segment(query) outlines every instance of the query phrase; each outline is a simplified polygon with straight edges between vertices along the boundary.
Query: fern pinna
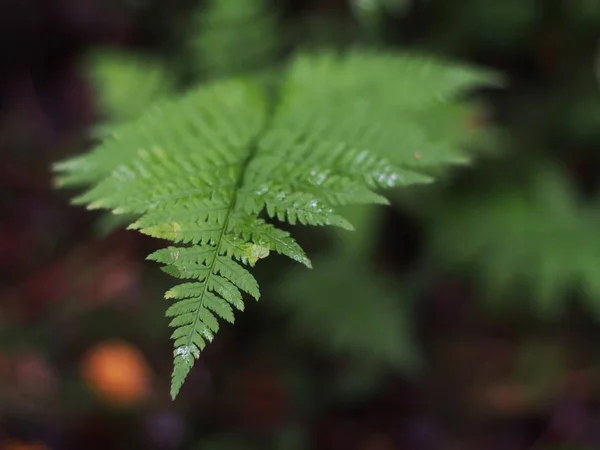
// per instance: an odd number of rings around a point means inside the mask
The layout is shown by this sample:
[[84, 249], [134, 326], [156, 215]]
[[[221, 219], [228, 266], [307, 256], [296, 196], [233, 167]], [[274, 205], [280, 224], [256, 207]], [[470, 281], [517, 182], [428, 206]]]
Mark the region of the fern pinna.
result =
[[351, 230], [352, 225], [335, 210], [342, 205], [362, 203], [386, 203], [386, 199], [377, 193], [378, 189], [429, 181], [423, 167], [466, 161], [461, 146], [467, 137], [466, 118], [473, 113], [473, 105], [458, 101], [456, 95], [473, 86], [497, 82], [494, 75], [479, 70], [432, 59], [357, 50], [346, 54], [326, 53], [297, 55], [270, 90], [251, 79], [233, 78], [202, 85], [177, 98], [157, 102], [137, 119], [109, 129], [100, 145], [88, 154], [57, 164], [60, 185], [88, 185], [89, 189], [74, 201], [91, 209], [106, 209], [115, 214], [134, 214], [140, 218], [128, 227], [177, 244], [151, 254], [148, 258], [162, 264], [166, 272], [187, 282], [173, 287], [165, 296], [175, 301], [167, 310], [175, 346], [171, 394], [175, 398], [194, 362], [219, 329], [218, 317], [233, 323], [235, 310], [244, 310], [242, 292], [259, 299], [258, 283], [247, 268], [274, 251], [310, 267], [310, 260], [289, 233], [270, 223], [269, 219], [309, 225], [333, 225]]

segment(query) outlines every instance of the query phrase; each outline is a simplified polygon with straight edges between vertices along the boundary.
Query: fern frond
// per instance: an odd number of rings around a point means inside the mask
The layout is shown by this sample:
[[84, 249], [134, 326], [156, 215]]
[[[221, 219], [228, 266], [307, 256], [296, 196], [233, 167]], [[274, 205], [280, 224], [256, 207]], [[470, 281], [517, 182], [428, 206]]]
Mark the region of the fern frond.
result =
[[[292, 66], [284, 88], [287, 94], [283, 108], [285, 112], [285, 125], [289, 126], [296, 121], [314, 126], [311, 136], [315, 141], [319, 139], [342, 142], [349, 141], [354, 146], [368, 148], [376, 154], [388, 156], [394, 163], [412, 167], [466, 162], [468, 158], [462, 145], [469, 142], [473, 131], [466, 128], [467, 118], [473, 116], [474, 108], [466, 102], [456, 102], [457, 97], [477, 85], [497, 84], [501, 82], [497, 75], [441, 60], [418, 56], [399, 57], [394, 54], [379, 53], [375, 59], [368, 53], [357, 52], [342, 60], [329, 53], [318, 56], [308, 55], [297, 58]], [[396, 152], [397, 145], [403, 146], [404, 152]], [[304, 132], [305, 128], [297, 127], [298, 134]]]
[[[443, 117], [450, 123], [457, 94], [475, 84], [491, 82], [488, 73], [416, 57], [357, 52], [344, 57], [332, 54], [299, 57], [285, 74], [276, 100], [251, 81], [236, 78], [199, 87], [177, 99], [161, 102], [146, 111], [138, 120], [117, 127], [95, 151], [71, 164], [60, 165], [63, 183], [99, 179], [75, 201], [94, 209], [108, 209], [117, 214], [134, 213], [140, 217], [129, 228], [181, 245], [157, 252], [149, 257], [163, 264], [167, 273], [192, 282], [173, 288], [166, 296], [176, 302], [168, 309], [175, 343], [172, 394], [175, 398], [194, 361], [219, 329], [218, 318], [233, 322], [233, 309], [242, 310], [241, 292], [259, 297], [257, 281], [244, 266], [251, 266], [274, 251], [310, 267], [311, 262], [290, 234], [265, 221], [261, 216], [308, 225], [330, 225], [351, 229], [351, 225], [336, 209], [350, 203], [386, 203], [375, 190], [429, 180], [417, 172], [416, 166], [462, 161], [463, 155], [455, 146], [430, 138], [432, 130], [424, 128], [428, 114]], [[415, 160], [415, 151], [423, 156]]]
[[453, 267], [466, 266], [479, 277], [480, 287], [491, 300], [506, 301], [518, 287], [524, 285], [531, 294], [533, 310], [544, 317], [555, 317], [564, 308], [569, 288], [579, 287], [585, 294], [590, 310], [600, 315], [600, 271], [600, 242], [597, 237], [598, 217], [593, 209], [580, 204], [567, 178], [559, 171], [545, 168], [527, 186], [511, 185], [493, 192], [472, 193], [468, 202], [462, 196], [460, 202], [446, 201], [439, 214], [432, 215], [432, 256], [438, 261], [444, 261]]

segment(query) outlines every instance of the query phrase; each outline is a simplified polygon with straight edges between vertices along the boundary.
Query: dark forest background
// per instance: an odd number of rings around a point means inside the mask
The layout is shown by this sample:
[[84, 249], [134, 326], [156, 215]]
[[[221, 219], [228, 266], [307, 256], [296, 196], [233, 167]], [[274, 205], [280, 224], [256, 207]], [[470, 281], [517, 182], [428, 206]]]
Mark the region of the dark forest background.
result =
[[[89, 128], [103, 116], [83, 61], [92, 50], [106, 46], [169, 56], [180, 47], [184, 29], [200, 1], [108, 0], [0, 0], [0, 448], [4, 450], [117, 449], [196, 449], [451, 450], [600, 449], [600, 313], [600, 289], [558, 291], [557, 283], [575, 271], [590, 286], [600, 283], [600, 231], [550, 238], [562, 244], [559, 250], [509, 238], [498, 217], [509, 217], [493, 196], [505, 188], [532, 182], [551, 203], [565, 179], [572, 188], [572, 202], [597, 208], [600, 134], [600, 83], [596, 71], [600, 29], [600, 0], [390, 0], [388, 11], [377, 16], [376, 35], [391, 47], [419, 49], [492, 67], [509, 75], [509, 87], [490, 94], [493, 124], [503, 132], [498, 155], [481, 159], [473, 168], [456, 168], [436, 187], [399, 192], [389, 210], [361, 212], [360, 220], [375, 221], [367, 266], [386, 281], [381, 283], [402, 307], [393, 309], [406, 328], [385, 338], [403, 355], [399, 367], [374, 361], [367, 354], [376, 323], [354, 332], [363, 335], [366, 348], [342, 353], [327, 342], [329, 336], [293, 326], [293, 312], [276, 306], [290, 292], [311, 285], [304, 295], [345, 305], [342, 286], [356, 266], [344, 267], [345, 254], [325, 255], [340, 274], [328, 267], [297, 279], [277, 261], [259, 270], [261, 284], [273, 286], [264, 300], [249, 309], [206, 350], [175, 404], [168, 396], [172, 353], [161, 296], [170, 280], [144, 259], [159, 243], [132, 232], [106, 229], [96, 215], [69, 205], [69, 194], [53, 188], [51, 165], [58, 160], [87, 149]], [[559, 313], [548, 316], [545, 308], [489, 307], [493, 283], [476, 271], [485, 263], [436, 256], [436, 249], [452, 256], [479, 236], [493, 236], [515, 261], [502, 274], [529, 270], [530, 262], [519, 254], [538, 251], [542, 262], [553, 260], [553, 271], [522, 288], [518, 281], [500, 296], [503, 304], [537, 304], [549, 298], [561, 305]], [[309, 28], [296, 19], [309, 15], [323, 20], [324, 26], [310, 29], [312, 34], [345, 38], [373, 30], [374, 13], [352, 7], [346, 0], [289, 0], [276, 3], [283, 9], [282, 23], [301, 34]], [[446, 209], [461, 208], [473, 199], [476, 215], [445, 236]], [[367, 283], [357, 302], [370, 302], [380, 289]], [[327, 247], [332, 236], [320, 233], [314, 251]], [[115, 380], [105, 373], [116, 366], [128, 375]], [[321, 326], [334, 328], [345, 319], [333, 316]], [[532, 212], [531, 222], [552, 221]]]

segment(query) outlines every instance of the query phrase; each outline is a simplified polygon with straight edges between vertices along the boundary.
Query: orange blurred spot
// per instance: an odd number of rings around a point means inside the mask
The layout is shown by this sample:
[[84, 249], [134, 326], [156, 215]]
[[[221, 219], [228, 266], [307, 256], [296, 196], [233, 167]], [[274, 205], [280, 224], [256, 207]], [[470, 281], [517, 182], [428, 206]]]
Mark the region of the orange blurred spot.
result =
[[417, 153], [414, 154], [414, 158], [416, 159], [420, 159], [422, 158], [422, 154], [417, 152]]
[[28, 443], [15, 440], [11, 440], [2, 445], [2, 449], [5, 450], [51, 450], [48, 446], [42, 443], [36, 442], [30, 442]]
[[138, 349], [125, 342], [104, 342], [89, 350], [82, 360], [81, 368], [83, 377], [91, 389], [95, 392], [97, 396], [110, 403], [121, 406], [130, 405], [147, 397], [150, 390], [150, 369], [144, 357]]

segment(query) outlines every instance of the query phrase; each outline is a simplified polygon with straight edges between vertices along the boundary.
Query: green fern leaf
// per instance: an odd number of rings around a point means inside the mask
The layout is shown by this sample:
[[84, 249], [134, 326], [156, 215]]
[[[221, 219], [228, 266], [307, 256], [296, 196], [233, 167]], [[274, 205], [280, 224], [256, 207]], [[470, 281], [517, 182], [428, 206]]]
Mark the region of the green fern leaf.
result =
[[[343, 57], [332, 54], [298, 57], [284, 75], [276, 101], [251, 80], [231, 79], [202, 86], [178, 98], [157, 103], [135, 121], [115, 127], [102, 144], [87, 156], [57, 166], [63, 185], [92, 180], [92, 186], [74, 201], [91, 209], [106, 209], [118, 214], [134, 213], [140, 217], [129, 228], [181, 245], [152, 254], [150, 258], [165, 265], [165, 272], [193, 282], [171, 289], [166, 296], [176, 301], [168, 310], [175, 343], [172, 394], [175, 398], [196, 358], [219, 329], [218, 318], [233, 322], [233, 309], [242, 310], [241, 291], [259, 297], [257, 282], [244, 266], [252, 266], [273, 251], [310, 267], [309, 259], [290, 234], [265, 221], [261, 216], [307, 225], [332, 225], [351, 230], [351, 224], [336, 211], [340, 206], [353, 203], [386, 203], [375, 190], [430, 180], [418, 172], [418, 166], [465, 161], [463, 153], [422, 127], [420, 120], [432, 115], [452, 119], [456, 95], [475, 84], [493, 81], [488, 74], [476, 70], [417, 57], [356, 52]], [[455, 127], [462, 127], [459, 116]]]

